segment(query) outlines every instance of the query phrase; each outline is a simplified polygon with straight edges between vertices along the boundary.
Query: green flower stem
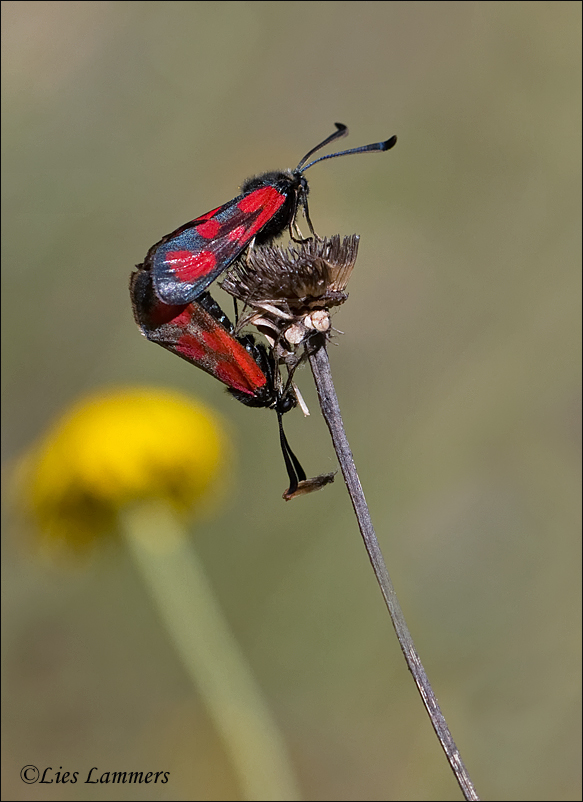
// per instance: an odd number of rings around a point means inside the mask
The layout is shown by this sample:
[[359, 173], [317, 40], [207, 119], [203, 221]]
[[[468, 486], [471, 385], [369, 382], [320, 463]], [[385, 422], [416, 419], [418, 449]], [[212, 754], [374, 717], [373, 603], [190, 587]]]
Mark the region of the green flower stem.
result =
[[200, 561], [170, 507], [162, 503], [144, 503], [124, 510], [121, 517], [125, 538], [185, 668], [204, 701], [227, 750], [240, 783], [244, 800], [300, 800], [300, 796], [284, 742], [254, 676], [225, 619]]

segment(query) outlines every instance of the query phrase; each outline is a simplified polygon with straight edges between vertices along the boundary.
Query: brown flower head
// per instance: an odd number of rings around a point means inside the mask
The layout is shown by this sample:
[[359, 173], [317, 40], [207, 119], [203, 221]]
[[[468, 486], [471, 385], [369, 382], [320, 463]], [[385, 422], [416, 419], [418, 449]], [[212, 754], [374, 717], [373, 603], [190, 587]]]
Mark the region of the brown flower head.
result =
[[314, 332], [327, 333], [331, 327], [329, 309], [345, 302], [348, 296], [345, 290], [356, 260], [359, 240], [358, 234], [341, 239], [337, 234], [329, 239], [311, 239], [289, 248], [265, 247], [251, 250], [246, 259], [238, 262], [228, 273], [221, 285], [224, 290], [245, 304], [251, 311], [240, 320], [240, 327], [251, 323], [280, 345], [293, 348], [301, 344]]

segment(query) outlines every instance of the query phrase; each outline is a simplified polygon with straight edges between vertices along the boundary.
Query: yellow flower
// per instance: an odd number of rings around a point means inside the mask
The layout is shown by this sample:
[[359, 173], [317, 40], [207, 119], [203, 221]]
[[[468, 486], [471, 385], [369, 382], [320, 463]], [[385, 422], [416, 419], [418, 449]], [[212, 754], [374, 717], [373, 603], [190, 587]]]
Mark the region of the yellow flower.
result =
[[47, 539], [54, 544], [58, 542], [70, 548], [82, 548], [100, 535], [113, 529], [117, 513], [123, 507], [144, 500], [159, 500], [168, 504], [177, 512], [183, 514], [200, 507], [212, 495], [225, 464], [225, 444], [221, 425], [211, 411], [182, 394], [158, 389], [146, 388], [114, 390], [94, 395], [82, 400], [67, 411], [25, 459], [18, 473], [19, 492], [29, 513]]
[[22, 462], [16, 475], [17, 491], [52, 551], [61, 546], [67, 554], [90, 545], [97, 537], [117, 529], [145, 583], [183, 665], [201, 695], [230, 756], [244, 799], [300, 799], [299, 792], [283, 739], [252, 672], [225, 619], [194, 548], [176, 515], [198, 510], [215, 494], [227, 462], [225, 440], [220, 424], [211, 411], [181, 394], [157, 389], [125, 389], [88, 397], [69, 409]]

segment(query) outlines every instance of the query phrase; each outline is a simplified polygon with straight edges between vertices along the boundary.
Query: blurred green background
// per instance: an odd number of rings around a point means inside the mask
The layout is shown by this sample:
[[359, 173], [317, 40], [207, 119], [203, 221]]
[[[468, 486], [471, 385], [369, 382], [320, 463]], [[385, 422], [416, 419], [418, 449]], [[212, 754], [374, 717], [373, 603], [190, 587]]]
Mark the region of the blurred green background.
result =
[[[286, 484], [273, 413], [249, 410], [227, 398], [220, 383], [141, 338], [133, 322], [127, 288], [129, 273], [153, 242], [182, 223], [232, 198], [246, 176], [292, 166], [340, 120], [351, 128], [347, 148], [398, 135], [398, 146], [387, 154], [336, 160], [310, 170], [311, 215], [319, 234], [362, 234], [360, 256], [349, 287], [351, 299], [334, 319], [341, 331], [330, 357], [345, 422], [385, 558], [422, 658], [477, 790], [487, 800], [580, 800], [580, 447], [580, 2], [3, 2], [3, 473], [61, 411], [81, 394], [112, 384], [153, 384], [186, 390], [221, 412], [238, 453], [230, 495], [215, 517], [191, 530], [216, 592], [284, 733], [306, 800], [444, 800], [461, 798], [406, 669], [356, 527], [343, 482], [286, 505], [280, 498]], [[238, 793], [228, 761], [200, 699], [186, 678], [127, 555], [113, 546], [91, 565], [61, 570], [34, 560], [19, 544], [22, 525], [9, 516], [4, 549], [4, 799], [234, 799]], [[25, 786], [17, 774], [26, 762], [73, 770], [170, 770], [173, 782], [165, 787]], [[298, 376], [313, 416], [288, 415], [287, 434], [310, 475], [337, 468], [307, 369]]]

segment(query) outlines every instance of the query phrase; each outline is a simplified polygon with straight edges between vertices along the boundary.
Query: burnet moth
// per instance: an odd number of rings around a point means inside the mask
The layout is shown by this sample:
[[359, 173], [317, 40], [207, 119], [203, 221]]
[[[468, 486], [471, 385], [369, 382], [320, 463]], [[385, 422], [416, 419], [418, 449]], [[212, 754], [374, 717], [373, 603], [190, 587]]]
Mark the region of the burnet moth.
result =
[[393, 147], [398, 139], [394, 136], [385, 141], [326, 155], [309, 161], [312, 155], [336, 140], [348, 134], [348, 127], [336, 122], [336, 131], [307, 153], [294, 170], [268, 172], [249, 179], [243, 184], [241, 194], [223, 205], [185, 224], [165, 236], [148, 250], [143, 266], [151, 269], [153, 285], [158, 298], [168, 305], [187, 304], [195, 299], [253, 244], [258, 246], [267, 244], [288, 229], [293, 240], [303, 241], [296, 222], [297, 210], [302, 209], [312, 235], [316, 236], [309, 215], [307, 200], [309, 189], [304, 173], [318, 162], [350, 154], [385, 151]]
[[170, 305], [161, 302], [155, 293], [150, 269], [142, 265], [131, 275], [130, 290], [135, 320], [144, 336], [213, 376], [226, 385], [230, 394], [247, 406], [274, 409], [277, 414], [280, 442], [290, 485], [283, 497], [287, 500], [320, 488], [333, 480], [334, 474], [325, 474], [309, 479], [289, 445], [283, 429], [282, 416], [296, 406], [297, 400], [291, 384], [293, 369], [289, 371], [289, 378], [284, 385], [272, 351], [256, 343], [252, 335], [236, 336], [234, 328], [226, 315], [208, 292], [204, 292], [194, 301], [188, 304]]

